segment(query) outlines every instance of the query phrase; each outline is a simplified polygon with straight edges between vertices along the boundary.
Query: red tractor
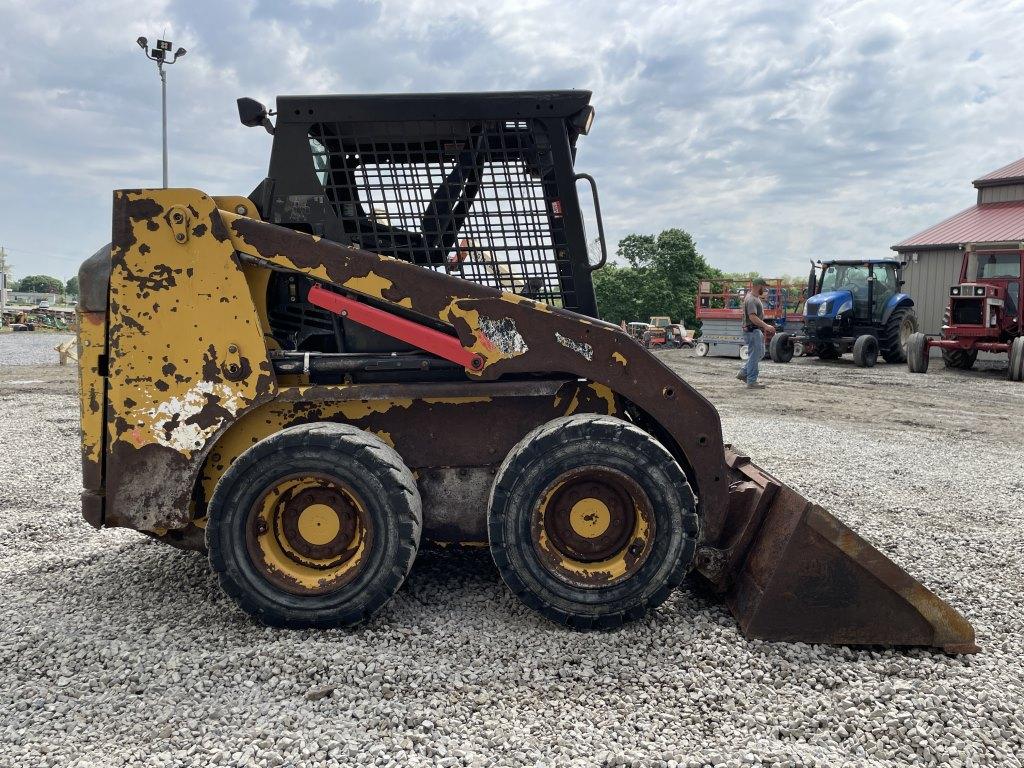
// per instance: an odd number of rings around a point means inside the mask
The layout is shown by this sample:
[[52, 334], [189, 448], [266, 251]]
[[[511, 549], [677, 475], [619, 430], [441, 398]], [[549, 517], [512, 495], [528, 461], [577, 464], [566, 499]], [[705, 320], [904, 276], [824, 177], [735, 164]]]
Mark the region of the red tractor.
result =
[[1024, 243], [1013, 242], [971, 244], [966, 246], [959, 284], [950, 288], [950, 297], [941, 339], [930, 338], [922, 333], [915, 333], [909, 338], [907, 359], [909, 371], [924, 374], [928, 369], [930, 347], [940, 347], [946, 367], [967, 370], [973, 367], [979, 352], [1009, 353], [1008, 379], [1015, 381], [1024, 381], [1024, 319], [1021, 312], [1021, 280], [1024, 263]]

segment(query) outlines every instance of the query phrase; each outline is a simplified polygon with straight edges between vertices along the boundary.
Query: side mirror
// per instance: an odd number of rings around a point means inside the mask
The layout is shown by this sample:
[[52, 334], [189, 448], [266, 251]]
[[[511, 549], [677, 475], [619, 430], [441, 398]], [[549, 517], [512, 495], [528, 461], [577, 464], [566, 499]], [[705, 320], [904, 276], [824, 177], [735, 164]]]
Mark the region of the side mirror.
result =
[[247, 127], [251, 127], [264, 126], [270, 135], [274, 133], [274, 127], [268, 116], [268, 110], [263, 104], [249, 97], [237, 98], [237, 105], [240, 122]]

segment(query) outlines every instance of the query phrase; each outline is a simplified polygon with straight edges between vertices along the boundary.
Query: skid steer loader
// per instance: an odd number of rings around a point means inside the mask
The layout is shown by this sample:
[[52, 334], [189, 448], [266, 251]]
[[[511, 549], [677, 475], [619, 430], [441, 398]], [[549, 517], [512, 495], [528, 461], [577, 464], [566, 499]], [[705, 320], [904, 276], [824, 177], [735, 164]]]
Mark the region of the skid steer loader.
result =
[[268, 624], [293, 627], [354, 625], [380, 609], [403, 583], [421, 543], [488, 545], [500, 575], [519, 599], [556, 622], [583, 629], [613, 627], [658, 605], [691, 573], [723, 595], [747, 637], [822, 643], [924, 645], [955, 653], [976, 651], [972, 627], [964, 618], [832, 516], [724, 445], [719, 415], [708, 401], [619, 328], [598, 320], [589, 264], [576, 182], [590, 184], [601, 231], [594, 180], [573, 170], [576, 144], [594, 119], [587, 91], [490, 94], [280, 97], [275, 119], [255, 101], [239, 100], [242, 121], [274, 133], [269, 177], [248, 196], [212, 196], [195, 189], [122, 190], [114, 192], [112, 240], [81, 267], [80, 367], [85, 520], [97, 527], [130, 527], [179, 547], [205, 549], [225, 591], [249, 614]]

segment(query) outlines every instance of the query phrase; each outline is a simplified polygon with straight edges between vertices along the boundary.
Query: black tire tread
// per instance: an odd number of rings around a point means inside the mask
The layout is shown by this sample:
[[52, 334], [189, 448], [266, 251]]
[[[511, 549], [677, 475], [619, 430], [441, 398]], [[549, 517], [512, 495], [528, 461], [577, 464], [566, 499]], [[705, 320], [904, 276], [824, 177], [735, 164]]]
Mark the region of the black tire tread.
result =
[[951, 349], [942, 349], [943, 362], [947, 368], [962, 370], [970, 370], [974, 366], [978, 354], [976, 350]]
[[[666, 600], [673, 590], [682, 583], [691, 565], [699, 528], [695, 499], [684, 472], [668, 449], [649, 434], [633, 424], [611, 416], [587, 414], [577, 414], [555, 419], [532, 430], [508, 454], [497, 471], [488, 506], [488, 530], [492, 557], [502, 578], [516, 597], [528, 607], [555, 622], [578, 630], [615, 628], [626, 622], [640, 617]], [[501, 504], [507, 498], [518, 475], [517, 466], [524, 456], [540, 456], [551, 448], [576, 441], [590, 443], [596, 439], [611, 440], [649, 452], [649, 458], [671, 477], [686, 501], [688, 509], [683, 521], [683, 528], [693, 545], [681, 550], [666, 579], [645, 600], [622, 610], [600, 615], [573, 614], [551, 604], [533, 591], [516, 571], [508, 554], [513, 542], [505, 541], [501, 513], [495, 514], [496, 503]]]
[[914, 329], [911, 333], [918, 332], [918, 324], [916, 314], [912, 306], [905, 306], [894, 309], [884, 327], [879, 332], [878, 338], [880, 354], [887, 363], [896, 363], [901, 364], [906, 362], [907, 356], [899, 341], [900, 329], [903, 319], [909, 315], [913, 318]]
[[[376, 436], [350, 425], [331, 422], [319, 422], [286, 428], [251, 446], [234, 461], [218, 482], [211, 499], [206, 537], [211, 568], [217, 575], [221, 588], [245, 612], [272, 626], [291, 628], [325, 628], [356, 625], [365, 621], [380, 609], [401, 586], [411, 569], [417, 554], [422, 531], [422, 504], [414, 477], [397, 452]], [[229, 572], [224, 548], [230, 545], [220, 534], [215, 518], [222, 505], [227, 502], [235, 484], [248, 468], [262, 459], [276, 454], [279, 466], [292, 466], [297, 472], [306, 469], [303, 460], [311, 454], [321, 454], [325, 450], [345, 453], [369, 466], [384, 487], [391, 511], [399, 513], [398, 527], [400, 539], [397, 557], [389, 564], [379, 587], [366, 594], [359, 606], [345, 612], [315, 617], [283, 607], [269, 610], [252, 596]]]
[[1024, 381], [1024, 336], [1012, 339], [1009, 351], [1009, 365], [1007, 374], [1007, 378], [1011, 381], [1019, 382]]
[[930, 361], [928, 351], [925, 347], [927, 343], [927, 337], [922, 332], [916, 332], [910, 336], [908, 343], [907, 356], [906, 361], [909, 372], [922, 374], [927, 373]]

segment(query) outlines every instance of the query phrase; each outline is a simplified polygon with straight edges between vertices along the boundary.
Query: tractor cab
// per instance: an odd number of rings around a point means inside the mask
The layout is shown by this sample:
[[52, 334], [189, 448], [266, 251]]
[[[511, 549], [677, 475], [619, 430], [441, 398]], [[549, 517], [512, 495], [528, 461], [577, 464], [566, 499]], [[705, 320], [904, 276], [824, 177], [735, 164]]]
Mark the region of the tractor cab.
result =
[[885, 315], [910, 296], [899, 291], [903, 284], [901, 263], [890, 259], [869, 261], [839, 261], [821, 262], [810, 276], [805, 313], [807, 323], [823, 337], [855, 325], [883, 322]]

